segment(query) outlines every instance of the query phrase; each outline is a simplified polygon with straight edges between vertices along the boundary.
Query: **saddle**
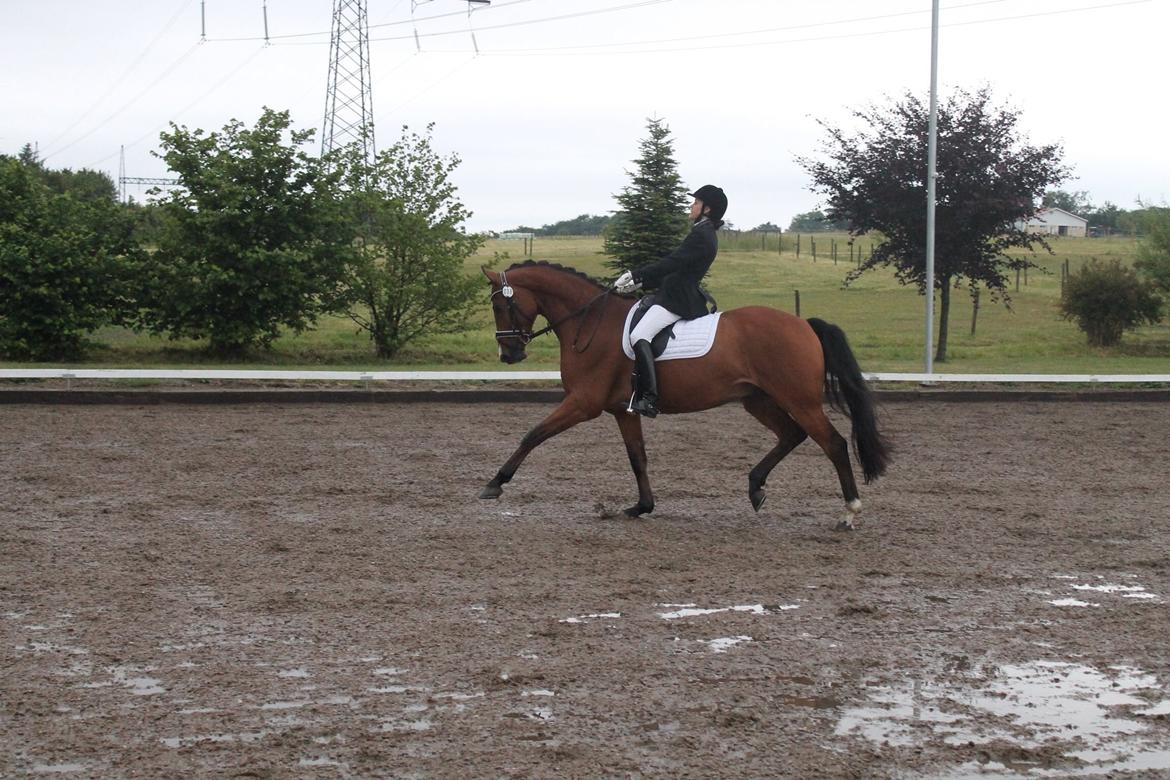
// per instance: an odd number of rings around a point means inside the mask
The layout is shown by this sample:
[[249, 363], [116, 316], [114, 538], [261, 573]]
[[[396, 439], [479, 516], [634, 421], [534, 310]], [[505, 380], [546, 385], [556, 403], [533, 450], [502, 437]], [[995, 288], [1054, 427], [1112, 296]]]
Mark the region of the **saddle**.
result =
[[[664, 360], [700, 357], [708, 352], [713, 344], [721, 311], [691, 320], [680, 320], [660, 331], [651, 342], [651, 350], [656, 360]], [[654, 296], [646, 296], [634, 307], [627, 318], [622, 335], [622, 346], [627, 357], [633, 359], [633, 354], [629, 339], [630, 332], [654, 303]]]

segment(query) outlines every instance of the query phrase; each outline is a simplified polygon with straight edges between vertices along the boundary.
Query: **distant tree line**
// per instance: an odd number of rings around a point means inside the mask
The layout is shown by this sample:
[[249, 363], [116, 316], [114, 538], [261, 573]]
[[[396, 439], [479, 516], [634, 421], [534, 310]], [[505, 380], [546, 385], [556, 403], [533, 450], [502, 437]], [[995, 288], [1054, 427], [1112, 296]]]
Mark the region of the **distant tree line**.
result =
[[1044, 194], [1041, 205], [1046, 208], [1059, 208], [1088, 220], [1090, 231], [1096, 235], [1120, 234], [1127, 235], [1142, 235], [1147, 231], [1151, 217], [1158, 216], [1151, 213], [1152, 206], [1139, 202], [1139, 208], [1127, 210], [1107, 201], [1098, 206], [1093, 203], [1087, 191], [1076, 191], [1050, 190]]
[[[1108, 201], [1099, 206], [1092, 203], [1086, 191], [1080, 191], [1071, 193], [1060, 190], [1050, 190], [1043, 195], [1041, 206], [1059, 208], [1088, 220], [1090, 230], [1093, 235], [1119, 234], [1132, 236], [1145, 234], [1150, 215], [1150, 206], [1142, 205], [1138, 208], [1126, 210]], [[832, 220], [823, 211], [813, 210], [797, 214], [789, 223], [788, 231], [803, 233], [848, 231], [851, 227], [847, 220]], [[770, 232], [770, 222], [753, 229], [758, 232]]]
[[595, 236], [602, 235], [613, 218], [609, 216], [583, 214], [571, 219], [563, 220], [537, 228], [521, 225], [502, 232], [531, 233], [537, 236]]

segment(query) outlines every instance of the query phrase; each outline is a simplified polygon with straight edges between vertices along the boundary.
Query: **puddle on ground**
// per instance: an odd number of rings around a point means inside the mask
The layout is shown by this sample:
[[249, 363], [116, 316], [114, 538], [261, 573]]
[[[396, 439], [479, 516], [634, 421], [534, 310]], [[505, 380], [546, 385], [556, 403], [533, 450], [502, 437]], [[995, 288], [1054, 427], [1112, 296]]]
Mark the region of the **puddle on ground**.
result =
[[164, 746], [175, 749], [192, 746], [202, 742], [219, 743], [233, 743], [237, 742], [248, 743], [260, 740], [274, 733], [269, 730], [261, 730], [253, 732], [227, 733], [185, 736], [163, 738], [159, 740]]
[[[1072, 584], [1068, 586], [1079, 595], [1089, 595], [1121, 598], [1131, 601], [1142, 601], [1154, 603], [1163, 603], [1162, 597], [1149, 591], [1141, 584], [1122, 584], [1102, 581], [1098, 583]], [[1075, 597], [1063, 597], [1046, 601], [1051, 605], [1061, 607], [1096, 607], [1108, 606], [1105, 602], [1091, 602]], [[1054, 579], [1073, 581], [1079, 578], [1065, 575], [1053, 575]], [[1044, 595], [1053, 595], [1045, 591], [1038, 591]], [[1131, 578], [1135, 575], [1123, 575]], [[1098, 575], [1098, 579], [1104, 579]]]
[[1101, 604], [1088, 602], [1073, 598], [1063, 598], [1059, 599], [1049, 600], [1048, 603], [1055, 606], [1070, 607], [1099, 607]]
[[419, 692], [428, 690], [425, 686], [397, 684], [391, 685], [372, 687], [365, 688], [366, 692], [378, 694], [398, 694], [412, 692]]
[[616, 619], [622, 616], [620, 612], [607, 612], [603, 613], [596, 613], [583, 615], [562, 619], [558, 622], [564, 623], [575, 624], [587, 622], [596, 619]]
[[456, 701], [464, 701], [485, 697], [484, 691], [475, 691], [473, 692], [440, 692], [433, 694], [432, 698], [437, 699], [448, 699]]
[[260, 710], [267, 711], [297, 709], [312, 705], [325, 705], [340, 706], [353, 704], [355, 700], [352, 696], [344, 695], [334, 695], [315, 700], [309, 699], [287, 700], [264, 703], [259, 706]]
[[755, 614], [763, 614], [798, 609], [799, 605], [794, 604], [784, 605], [766, 606], [762, 604], [740, 605], [718, 608], [699, 608], [695, 603], [675, 604], [664, 604], [656, 604], [657, 607], [674, 608], [670, 611], [657, 613], [660, 618], [667, 620], [671, 620], [727, 612], [741, 612]]
[[429, 730], [433, 725], [432, 721], [428, 719], [419, 719], [417, 720], [403, 720], [383, 721], [379, 726], [378, 730], [382, 732], [425, 731]]
[[46, 642], [34, 641], [26, 645], [18, 645], [14, 647], [18, 651], [31, 651], [35, 653], [56, 653], [70, 655], [89, 655], [89, 650], [69, 645]]
[[298, 767], [307, 768], [316, 768], [331, 767], [344, 769], [348, 766], [344, 763], [328, 757], [316, 757], [314, 758], [301, 758], [298, 762]]
[[[159, 679], [147, 676], [130, 676], [144, 672], [154, 671], [154, 667], [147, 667], [140, 669], [132, 667], [111, 667], [114, 682], [129, 688], [132, 694], [138, 696], [145, 696], [161, 694], [166, 692]], [[98, 687], [95, 683], [93, 687]]]
[[372, 674], [379, 676], [398, 676], [405, 673], [405, 669], [394, 667], [382, 667], [372, 670]]
[[[950, 777], [1055, 773], [1064, 776], [1136, 769], [1170, 769], [1170, 743], [1165, 734], [1152, 734], [1147, 719], [1170, 709], [1170, 703], [1154, 675], [1130, 667], [1116, 666], [1101, 669], [1066, 662], [1040, 661], [1001, 667], [989, 678], [972, 679], [968, 685], [917, 681], [875, 688], [867, 705], [845, 710], [836, 726], [836, 735], [856, 735], [876, 743], [905, 746], [943, 742], [948, 745], [988, 745], [989, 761], [962, 765]], [[992, 759], [993, 745], [1007, 742], [1018, 748], [1041, 750], [1051, 757], [1057, 750], [1064, 758], [1053, 761], [1024, 763]]]
[[739, 636], [720, 638], [709, 640], [705, 642], [710, 648], [712, 652], [719, 653], [726, 653], [731, 647], [744, 642], [752, 642], [752, 637], [745, 635], [739, 635]]
[[60, 764], [35, 764], [30, 771], [34, 774], [65, 774], [86, 771], [86, 765], [81, 763], [64, 763]]

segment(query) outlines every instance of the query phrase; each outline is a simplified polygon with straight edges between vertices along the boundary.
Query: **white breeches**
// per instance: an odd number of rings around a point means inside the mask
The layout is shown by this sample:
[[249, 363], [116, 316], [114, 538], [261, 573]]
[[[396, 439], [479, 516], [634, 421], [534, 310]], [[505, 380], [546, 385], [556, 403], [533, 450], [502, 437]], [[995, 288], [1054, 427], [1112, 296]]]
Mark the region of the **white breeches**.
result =
[[650, 341], [663, 329], [683, 318], [659, 305], [652, 305], [635, 327], [631, 330], [630, 339], [631, 346], [641, 340]]

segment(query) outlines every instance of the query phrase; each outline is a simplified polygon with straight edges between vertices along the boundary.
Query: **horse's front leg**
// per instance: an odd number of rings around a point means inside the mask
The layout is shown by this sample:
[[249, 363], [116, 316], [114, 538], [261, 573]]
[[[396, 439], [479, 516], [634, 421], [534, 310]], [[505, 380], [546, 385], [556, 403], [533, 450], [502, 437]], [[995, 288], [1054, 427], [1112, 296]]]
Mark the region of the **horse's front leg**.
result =
[[628, 456], [636, 478], [639, 494], [639, 499], [637, 504], [624, 510], [628, 517], [637, 517], [651, 512], [654, 507], [654, 500], [648, 477], [647, 468], [648, 461], [645, 449], [640, 415], [620, 411], [614, 413], [625, 444]]
[[542, 442], [577, 424], [598, 416], [600, 411], [590, 412], [571, 398], [566, 398], [553, 412], [524, 436], [518, 448], [492, 479], [485, 486], [479, 494], [480, 499], [495, 499], [502, 495], [502, 486], [512, 479], [516, 471], [528, 454]]

